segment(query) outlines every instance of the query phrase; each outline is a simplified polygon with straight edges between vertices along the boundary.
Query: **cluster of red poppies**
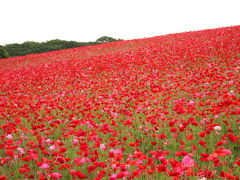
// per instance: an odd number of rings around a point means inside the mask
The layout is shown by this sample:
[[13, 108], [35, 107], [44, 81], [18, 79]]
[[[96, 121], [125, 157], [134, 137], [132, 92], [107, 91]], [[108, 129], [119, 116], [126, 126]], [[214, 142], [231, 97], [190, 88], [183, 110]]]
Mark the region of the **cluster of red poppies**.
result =
[[192, 179], [238, 179], [240, 160], [239, 154], [240, 94], [240, 26], [174, 34], [144, 39], [117, 42], [6, 59], [0, 60], [0, 180], [9, 179], [92, 179], [96, 180], [105, 179], [113, 180], [118, 179]]

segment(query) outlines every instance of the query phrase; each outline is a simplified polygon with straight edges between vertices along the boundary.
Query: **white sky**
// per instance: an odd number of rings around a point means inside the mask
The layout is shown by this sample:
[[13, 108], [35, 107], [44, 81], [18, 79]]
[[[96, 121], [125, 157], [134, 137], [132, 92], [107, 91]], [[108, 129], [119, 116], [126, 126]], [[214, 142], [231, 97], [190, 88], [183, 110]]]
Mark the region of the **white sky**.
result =
[[240, 0], [0, 0], [0, 16], [1, 20], [0, 33], [0, 45], [12, 43], [21, 43], [27, 41], [36, 41], [40, 42], [53, 39], [72, 40], [83, 42], [89, 41], [93, 41], [102, 36], [110, 36], [115, 38], [130, 39], [149, 37], [172, 33], [221, 27], [236, 25], [240, 25]]

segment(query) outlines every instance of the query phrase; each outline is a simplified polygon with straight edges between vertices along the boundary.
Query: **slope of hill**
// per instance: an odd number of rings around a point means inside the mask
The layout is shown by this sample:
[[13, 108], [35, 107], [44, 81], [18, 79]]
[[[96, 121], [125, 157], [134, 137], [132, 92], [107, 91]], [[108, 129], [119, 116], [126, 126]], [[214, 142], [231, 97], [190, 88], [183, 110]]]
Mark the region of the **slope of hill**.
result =
[[239, 154], [240, 76], [240, 26], [190, 32], [173, 34], [151, 38], [116, 42], [98, 45], [51, 52], [0, 60], [0, 119], [2, 119], [0, 126], [1, 142], [0, 147], [0, 166], [1, 178], [15, 179], [32, 178], [67, 179], [75, 178], [98, 179], [130, 179], [139, 178], [166, 179], [171, 178], [176, 179], [185, 178], [196, 179], [207, 178], [238, 179], [240, 160]]

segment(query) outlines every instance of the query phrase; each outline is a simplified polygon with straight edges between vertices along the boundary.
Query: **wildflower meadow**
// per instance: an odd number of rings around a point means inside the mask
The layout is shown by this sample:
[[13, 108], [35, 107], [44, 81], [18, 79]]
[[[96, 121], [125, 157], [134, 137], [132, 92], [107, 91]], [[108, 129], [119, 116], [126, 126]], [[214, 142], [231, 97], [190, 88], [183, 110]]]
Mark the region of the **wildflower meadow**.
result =
[[161, 179], [186, 180], [229, 179], [239, 180], [240, 168], [239, 144], [240, 116], [240, 25], [222, 28], [173, 34], [150, 38], [122, 41], [24, 56], [9, 58], [0, 60], [0, 180], [34, 179], [45, 180], [52, 180], [56, 179], [67, 180], [83, 179], [90, 180], [143, 179], [163, 180]]

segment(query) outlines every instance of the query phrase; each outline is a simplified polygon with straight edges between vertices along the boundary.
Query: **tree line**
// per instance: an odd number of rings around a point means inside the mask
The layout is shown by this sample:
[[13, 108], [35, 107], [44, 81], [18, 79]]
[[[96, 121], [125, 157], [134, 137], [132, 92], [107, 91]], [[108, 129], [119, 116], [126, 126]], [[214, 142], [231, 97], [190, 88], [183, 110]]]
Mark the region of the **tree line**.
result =
[[44, 42], [38, 43], [40, 42], [28, 41], [20, 44], [16, 43], [12, 44], [8, 44], [3, 46], [0, 45], [0, 59], [5, 58], [17, 56], [21, 56], [31, 54], [46, 52], [52, 51], [65, 49], [79, 47], [93, 45], [104, 43], [118, 41], [123, 39], [117, 39], [110, 37], [106, 36], [102, 36], [95, 41], [93, 42], [83, 42], [69, 41], [56, 39]]

